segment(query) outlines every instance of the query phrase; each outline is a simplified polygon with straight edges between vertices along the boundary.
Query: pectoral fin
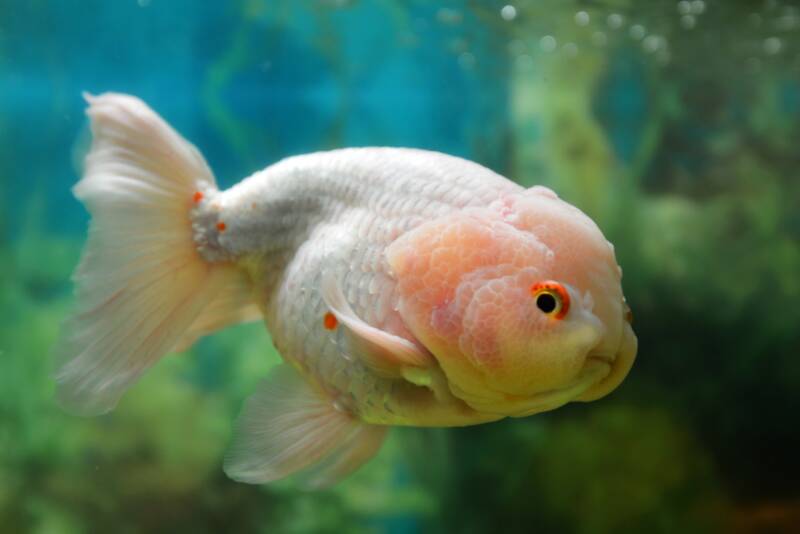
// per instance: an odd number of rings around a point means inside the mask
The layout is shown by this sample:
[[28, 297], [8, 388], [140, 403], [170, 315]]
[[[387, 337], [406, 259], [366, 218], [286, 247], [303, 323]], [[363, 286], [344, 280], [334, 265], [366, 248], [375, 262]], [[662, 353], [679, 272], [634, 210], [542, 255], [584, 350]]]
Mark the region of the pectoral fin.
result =
[[247, 400], [237, 423], [233, 442], [226, 456], [224, 468], [229, 477], [237, 481], [260, 484], [280, 479], [296, 473], [304, 485], [316, 488], [330, 485], [344, 478], [376, 454], [385, 437], [387, 427], [362, 423], [349, 413], [336, 408], [331, 400], [315, 390], [290, 365], [282, 364], [272, 369], [253, 395]]
[[404, 368], [410, 367], [424, 369], [434, 366], [435, 361], [430, 353], [408, 340], [369, 325], [357, 316], [347, 301], [335, 277], [329, 273], [323, 276], [321, 287], [323, 300], [345, 330], [357, 356], [369, 367], [382, 376], [390, 378], [404, 377]]

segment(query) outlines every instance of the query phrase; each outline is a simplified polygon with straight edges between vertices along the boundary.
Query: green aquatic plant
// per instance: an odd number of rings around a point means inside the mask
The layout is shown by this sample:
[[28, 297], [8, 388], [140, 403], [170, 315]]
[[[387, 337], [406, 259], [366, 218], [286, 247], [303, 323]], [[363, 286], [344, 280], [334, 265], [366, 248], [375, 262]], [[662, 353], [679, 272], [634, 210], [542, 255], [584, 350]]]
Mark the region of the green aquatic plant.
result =
[[650, 408], [642, 409], [624, 405], [616, 405], [573, 419], [553, 422], [551, 430], [538, 448], [535, 470], [541, 481], [545, 507], [568, 531], [583, 533], [620, 532], [639, 532], [644, 529], [687, 532], [703, 532], [722, 529], [729, 505], [716, 475], [710, 458], [693, 436], [687, 433], [685, 425], [673, 419], [666, 411]]
[[663, 531], [699, 532], [720, 531], [725, 528], [730, 505], [711, 458], [695, 436], [687, 432], [684, 422], [675, 420], [666, 409], [611, 402], [600, 409], [568, 408], [558, 417], [543, 414], [538, 420], [505, 422], [490, 429], [464, 429], [459, 431], [460, 444], [455, 459], [462, 471], [454, 474], [446, 491], [443, 525], [460, 532], [484, 532], [498, 527], [505, 532], [527, 532], [532, 531], [575, 533]]

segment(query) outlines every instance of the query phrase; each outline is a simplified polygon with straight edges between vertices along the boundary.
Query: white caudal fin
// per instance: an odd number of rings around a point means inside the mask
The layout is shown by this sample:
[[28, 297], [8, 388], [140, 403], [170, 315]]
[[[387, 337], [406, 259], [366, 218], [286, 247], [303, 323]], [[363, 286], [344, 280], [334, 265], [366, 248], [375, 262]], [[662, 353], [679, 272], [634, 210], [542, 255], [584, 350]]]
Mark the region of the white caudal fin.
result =
[[179, 352], [186, 350], [192, 346], [197, 339], [232, 324], [256, 321], [262, 318], [262, 313], [253, 299], [251, 283], [244, 272], [233, 268], [229, 268], [217, 296], [206, 305], [192, 324], [176, 343], [173, 350]]
[[298, 473], [297, 481], [306, 487], [319, 488], [333, 484], [350, 474], [377, 453], [386, 435], [387, 427], [362, 423], [345, 410], [338, 408], [333, 401], [314, 389], [289, 365], [283, 364], [272, 369], [255, 394], [249, 398], [237, 422], [234, 440], [226, 456], [225, 471], [234, 480], [251, 483], [266, 483]]
[[179, 344], [185, 346], [200, 335], [231, 322], [252, 316], [252, 309], [239, 291], [231, 292], [231, 288], [243, 284], [240, 272], [230, 264], [205, 262], [195, 248], [190, 217], [195, 191], [216, 191], [213, 175], [199, 152], [138, 98], [119, 94], [106, 94], [96, 97], [87, 95], [93, 142], [86, 159], [84, 176], [72, 191], [91, 213], [90, 233], [75, 275], [77, 306], [73, 314], [64, 324], [56, 347], [58, 399], [67, 410], [87, 416], [111, 411], [126, 388], [156, 361]]

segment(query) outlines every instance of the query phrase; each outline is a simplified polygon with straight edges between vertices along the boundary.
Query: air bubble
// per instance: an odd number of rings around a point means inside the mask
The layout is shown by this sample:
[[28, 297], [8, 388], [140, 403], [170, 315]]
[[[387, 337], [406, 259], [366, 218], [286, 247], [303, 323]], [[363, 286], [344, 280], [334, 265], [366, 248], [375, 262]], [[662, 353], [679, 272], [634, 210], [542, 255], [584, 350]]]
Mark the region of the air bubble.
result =
[[664, 39], [660, 36], [656, 35], [651, 35], [645, 38], [642, 45], [644, 50], [649, 53], [654, 53], [661, 49], [664, 43]]
[[557, 44], [556, 38], [550, 35], [546, 35], [540, 39], [539, 45], [542, 51], [547, 52], [552, 52], [556, 50]]
[[693, 0], [691, 3], [691, 9], [693, 14], [699, 15], [705, 12], [706, 6], [704, 0]]
[[579, 51], [578, 46], [574, 43], [565, 43], [562, 49], [565, 54], [569, 57], [576, 57]]
[[624, 23], [624, 18], [622, 15], [614, 13], [615, 14], [610, 14], [607, 18], [607, 23], [610, 28], [615, 30], [621, 28]]
[[517, 11], [515, 7], [509, 4], [502, 7], [500, 13], [501, 17], [506, 21], [510, 21], [515, 19], [517, 15]]
[[777, 30], [784, 31], [790, 31], [795, 29], [800, 21], [796, 13], [787, 10], [787, 13], [775, 21], [775, 26]]
[[765, 39], [763, 45], [764, 51], [769, 55], [774, 55], [780, 52], [782, 48], [782, 43], [780, 39], [776, 37], [770, 37]]
[[691, 14], [692, 10], [692, 6], [690, 1], [686, 0], [683, 0], [677, 3], [677, 9], [679, 14], [684, 15]]
[[691, 29], [695, 27], [696, 23], [696, 18], [692, 15], [684, 15], [681, 19], [681, 26], [686, 29]]
[[585, 26], [589, 24], [590, 20], [590, 15], [585, 11], [580, 11], [575, 14], [575, 23], [580, 26]]
[[637, 40], [642, 39], [646, 33], [646, 29], [641, 24], [638, 24], [631, 26], [629, 32], [631, 37]]

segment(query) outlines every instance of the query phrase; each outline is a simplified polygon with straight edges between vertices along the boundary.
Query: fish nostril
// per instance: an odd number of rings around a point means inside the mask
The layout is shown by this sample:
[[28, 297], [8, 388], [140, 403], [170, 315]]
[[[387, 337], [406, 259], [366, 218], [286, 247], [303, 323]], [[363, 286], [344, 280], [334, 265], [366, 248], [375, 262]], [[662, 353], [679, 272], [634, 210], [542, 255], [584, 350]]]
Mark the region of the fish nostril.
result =
[[583, 296], [583, 306], [587, 311], [592, 312], [595, 304], [594, 299], [590, 291], [586, 290]]

